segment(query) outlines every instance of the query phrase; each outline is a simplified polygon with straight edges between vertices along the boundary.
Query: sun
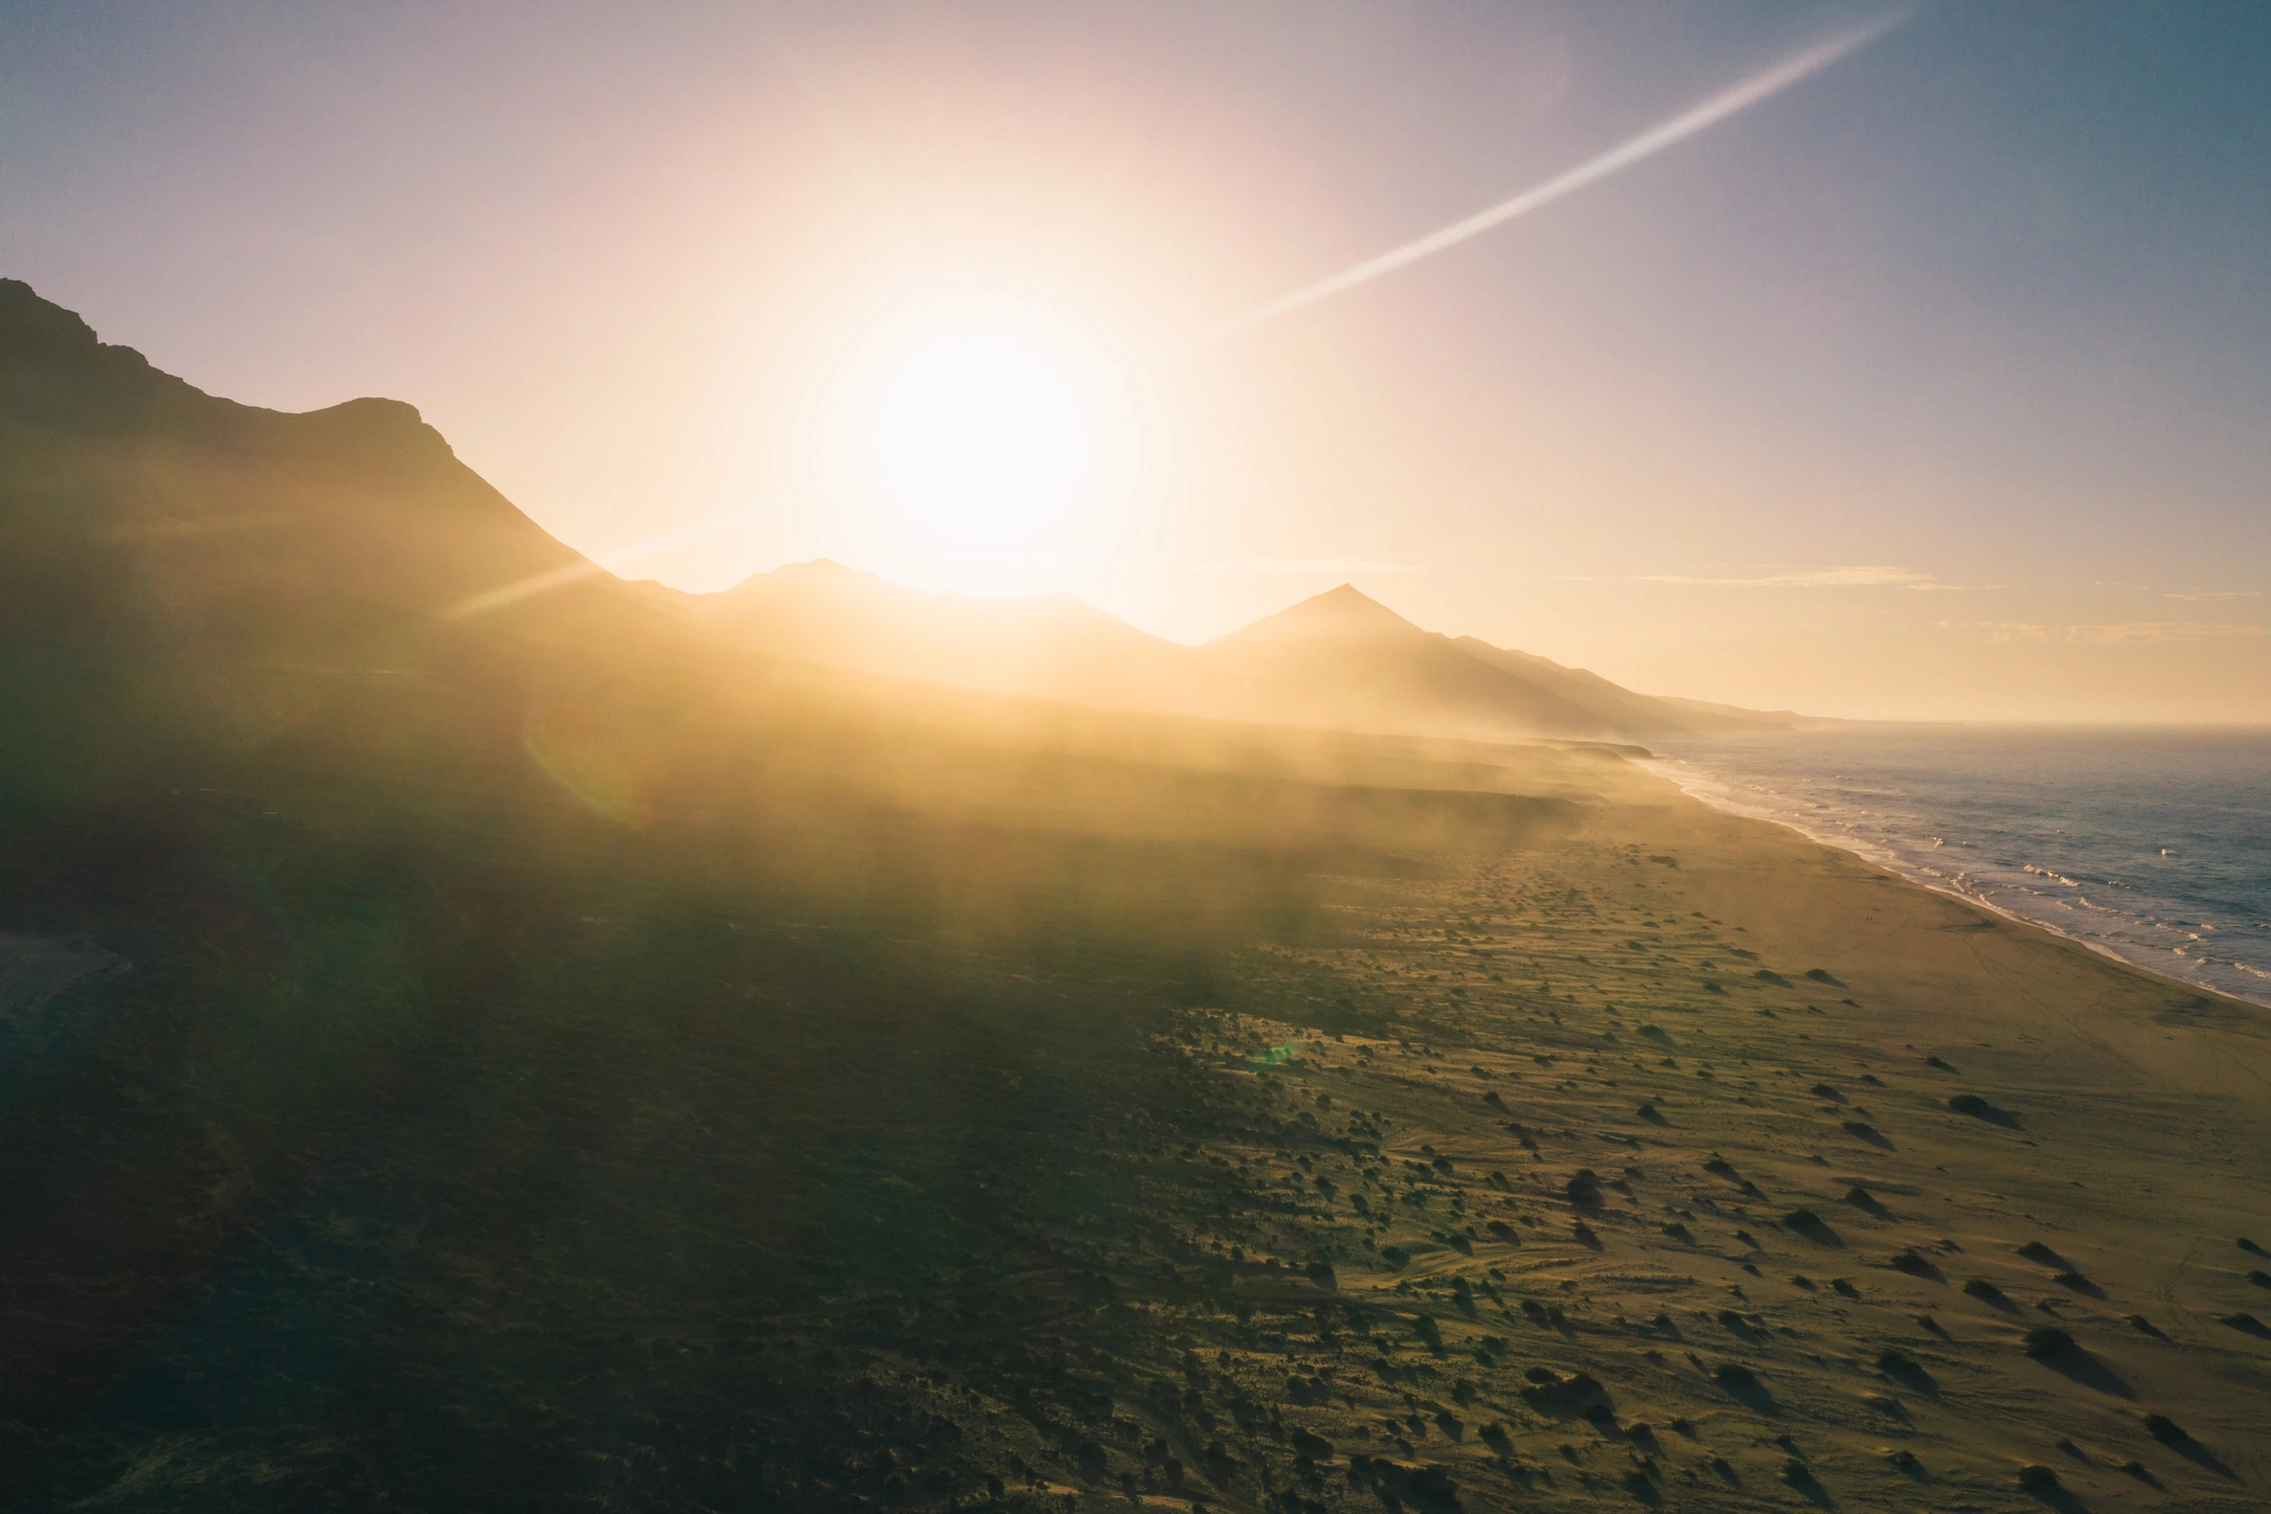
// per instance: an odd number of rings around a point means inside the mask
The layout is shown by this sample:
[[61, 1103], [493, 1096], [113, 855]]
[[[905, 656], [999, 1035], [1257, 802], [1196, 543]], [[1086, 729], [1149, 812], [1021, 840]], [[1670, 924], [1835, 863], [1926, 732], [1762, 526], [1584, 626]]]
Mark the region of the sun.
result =
[[995, 306], [969, 306], [912, 316], [881, 335], [855, 374], [846, 398], [848, 463], [856, 485], [883, 513], [902, 546], [948, 552], [1042, 552], [1063, 538], [1082, 512], [1093, 509], [1110, 473], [1114, 429], [1111, 385], [1103, 364], [1066, 328], [1038, 312]]

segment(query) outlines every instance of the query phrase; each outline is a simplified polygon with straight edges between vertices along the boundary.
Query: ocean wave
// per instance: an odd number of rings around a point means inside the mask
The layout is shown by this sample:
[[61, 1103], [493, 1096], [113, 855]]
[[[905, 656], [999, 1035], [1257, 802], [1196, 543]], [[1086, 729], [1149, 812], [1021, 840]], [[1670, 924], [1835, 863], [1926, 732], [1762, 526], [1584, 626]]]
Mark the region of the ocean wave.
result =
[[[2094, 951], [2206, 987], [2270, 1003], [2271, 970], [2234, 961], [2213, 947], [2217, 931], [2271, 929], [2271, 813], [2261, 805], [2261, 773], [2271, 765], [2271, 741], [2240, 753], [2244, 760], [2188, 777], [2189, 788], [2171, 783], [2166, 759], [2132, 760], [2117, 738], [2070, 735], [2045, 763], [2041, 737], [1964, 733], [1947, 739], [1900, 735], [1887, 762], [1906, 761], [1897, 781], [1864, 777], [1850, 764], [1857, 735], [1844, 737], [1837, 768], [1803, 770], [1806, 758], [1841, 744], [1833, 737], [1715, 743], [1643, 763], [1694, 797], [1722, 809], [1781, 824], [1970, 904], [2045, 928]], [[2183, 870], [2171, 867], [2177, 849], [2125, 839], [2155, 833], [2217, 837], [2217, 850], [2195, 841]], [[2118, 769], [2077, 785], [2053, 769]], [[1950, 850], [1963, 855], [1963, 867], [1948, 868]]]

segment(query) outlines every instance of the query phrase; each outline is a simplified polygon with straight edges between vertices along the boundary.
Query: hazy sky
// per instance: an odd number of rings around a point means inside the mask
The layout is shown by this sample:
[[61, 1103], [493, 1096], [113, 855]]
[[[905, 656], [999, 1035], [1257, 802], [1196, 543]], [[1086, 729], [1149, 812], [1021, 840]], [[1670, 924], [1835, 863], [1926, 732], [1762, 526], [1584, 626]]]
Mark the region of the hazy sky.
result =
[[[2021, 3], [1927, 5], [1880, 41], [1675, 147], [1428, 260], [1193, 352], [1185, 344], [1246, 311], [1546, 180], [1888, 8], [1845, 4], [715, 4], [0, 4], [0, 267], [212, 393], [293, 410], [379, 392], [414, 402], [468, 461], [559, 537], [598, 556], [733, 511], [745, 519], [633, 570], [698, 589], [820, 554], [920, 583], [995, 591], [1066, 587], [1159, 633], [1196, 641], [1347, 578], [1422, 623], [1581, 664], [1643, 689], [1834, 714], [2271, 721], [2271, 5]], [[912, 531], [841, 487], [840, 453], [867, 359], [919, 312], [973, 303], [1034, 313], [1109, 386], [1116, 445], [1073, 509], [996, 532]]]

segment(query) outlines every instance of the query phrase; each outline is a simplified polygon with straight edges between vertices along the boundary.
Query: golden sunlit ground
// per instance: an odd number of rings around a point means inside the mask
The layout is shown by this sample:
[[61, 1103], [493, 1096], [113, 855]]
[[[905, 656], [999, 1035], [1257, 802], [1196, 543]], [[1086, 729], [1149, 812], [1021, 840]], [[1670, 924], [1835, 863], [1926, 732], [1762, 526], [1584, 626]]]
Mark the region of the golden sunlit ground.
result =
[[[1302, 1032], [1299, 1015], [1232, 1022], [1254, 1054], [1223, 1076], [1251, 1078], [1318, 1141], [1207, 1146], [1280, 1200], [1276, 1216], [1201, 1226], [1205, 1246], [1243, 1249], [1242, 1284], [1278, 1327], [1211, 1332], [1219, 1391], [1281, 1401], [1288, 1445], [1320, 1436], [1368, 1482], [1443, 1463], [1481, 1505], [1606, 1498], [1706, 1508], [1801, 1500], [1829, 1507], [2252, 1506], [2258, 1495], [2268, 1279], [2251, 1244], [2267, 1195], [2253, 1163], [2271, 1047], [2258, 1012], [2196, 997], [1899, 883], [1785, 834], [1645, 798], [1565, 841], [1481, 864], [1362, 916], [1341, 950], [1284, 952], [1253, 998], [1356, 1005], [1386, 1021], [1372, 1036]], [[1304, 1256], [1331, 1254], [1334, 1298], [1309, 1324], [1284, 1315]]]

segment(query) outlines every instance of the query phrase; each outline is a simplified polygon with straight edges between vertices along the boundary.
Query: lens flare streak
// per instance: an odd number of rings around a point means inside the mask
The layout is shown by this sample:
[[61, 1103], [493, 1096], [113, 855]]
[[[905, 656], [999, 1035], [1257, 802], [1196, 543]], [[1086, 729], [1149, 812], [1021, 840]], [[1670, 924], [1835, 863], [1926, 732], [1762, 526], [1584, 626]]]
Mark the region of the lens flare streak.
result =
[[1347, 269], [1251, 309], [1188, 344], [1185, 352], [1208, 346], [1416, 263], [1610, 176], [1742, 112], [1877, 41], [1911, 20], [1913, 11], [1897, 10], [1805, 51], [1594, 158], [1499, 203]]
[[445, 619], [464, 620], [590, 578], [607, 576], [644, 559], [696, 542], [733, 526], [760, 518], [786, 506], [787, 500], [773, 497], [753, 505], [712, 516], [610, 553], [603, 561], [582, 558], [561, 567], [478, 593], [456, 602], [443, 611]]

